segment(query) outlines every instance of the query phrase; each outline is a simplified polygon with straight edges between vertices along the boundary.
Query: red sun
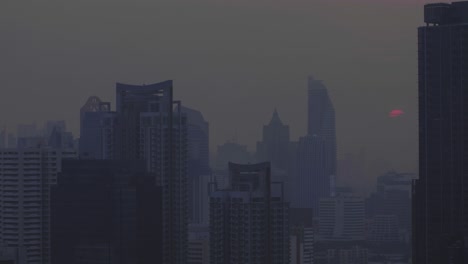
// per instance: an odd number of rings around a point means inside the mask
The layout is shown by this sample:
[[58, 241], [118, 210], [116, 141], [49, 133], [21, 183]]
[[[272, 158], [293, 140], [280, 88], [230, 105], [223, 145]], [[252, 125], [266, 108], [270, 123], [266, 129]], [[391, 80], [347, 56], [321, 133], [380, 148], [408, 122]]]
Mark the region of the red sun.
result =
[[404, 114], [404, 111], [399, 109], [393, 109], [395, 110], [391, 110], [389, 113], [389, 117], [391, 118], [395, 118], [400, 116]]

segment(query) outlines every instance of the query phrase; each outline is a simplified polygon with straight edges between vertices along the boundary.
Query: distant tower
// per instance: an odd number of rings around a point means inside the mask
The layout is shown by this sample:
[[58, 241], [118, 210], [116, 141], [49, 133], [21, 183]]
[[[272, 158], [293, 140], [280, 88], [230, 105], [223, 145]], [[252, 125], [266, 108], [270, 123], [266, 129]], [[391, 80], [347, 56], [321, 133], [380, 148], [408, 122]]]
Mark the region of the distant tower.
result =
[[418, 28], [419, 110], [419, 179], [414, 182], [413, 190], [413, 263], [418, 264], [446, 263], [459, 264], [468, 262], [468, 122], [468, 79], [468, 1], [448, 3], [428, 4], [424, 6], [424, 21], [426, 25]]
[[308, 80], [308, 136], [316, 136], [323, 140], [325, 151], [325, 172], [327, 176], [332, 181], [336, 175], [337, 146], [336, 143], [335, 118], [335, 111], [327, 90], [322, 81], [315, 80], [311, 75]]
[[80, 157], [86, 159], [113, 159], [114, 157], [116, 144], [115, 140], [116, 126], [116, 118], [117, 116], [115, 112], [111, 111], [111, 106], [109, 102], [102, 102], [98, 97], [92, 96], [87, 101], [80, 111], [80, 140], [79, 147]]
[[187, 126], [188, 162], [188, 195], [189, 218], [191, 223], [208, 224], [209, 207], [208, 196], [208, 185], [210, 178], [209, 153], [209, 123], [204, 119], [202, 114], [199, 111], [185, 107], [182, 107], [182, 113], [186, 114], [187, 118]]
[[230, 183], [230, 188], [225, 190], [217, 190], [210, 194], [210, 243], [211, 264], [240, 263], [265, 264], [280, 264], [289, 263], [289, 238], [288, 205], [284, 200], [283, 188], [281, 183], [272, 184], [270, 180], [270, 163], [264, 163], [244, 165], [229, 163]]
[[306, 208], [313, 209], [314, 215], [318, 215], [319, 202], [321, 198], [325, 198], [330, 196], [330, 178], [325, 167], [326, 151], [326, 143], [324, 139], [316, 135], [309, 135], [301, 138], [297, 144], [296, 155], [296, 169], [295, 176], [291, 184], [292, 189], [288, 191], [291, 198], [291, 207], [296, 208]]
[[275, 108], [272, 118], [269, 123], [263, 127], [263, 136], [262, 141], [257, 143], [257, 160], [262, 162], [267, 161], [271, 162], [273, 169], [279, 169], [283, 171], [286, 171], [288, 167], [288, 159], [289, 137], [289, 126], [283, 124], [279, 117], [277, 110]]

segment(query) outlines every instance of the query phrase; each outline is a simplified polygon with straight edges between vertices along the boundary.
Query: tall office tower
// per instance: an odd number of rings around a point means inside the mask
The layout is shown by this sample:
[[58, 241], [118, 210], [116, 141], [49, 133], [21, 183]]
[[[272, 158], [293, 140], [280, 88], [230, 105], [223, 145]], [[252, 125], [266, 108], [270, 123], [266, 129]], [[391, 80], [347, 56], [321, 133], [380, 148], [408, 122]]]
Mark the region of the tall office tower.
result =
[[163, 212], [162, 217], [164, 230], [163, 245], [163, 264], [173, 264], [186, 263], [187, 253], [187, 229], [188, 219], [187, 196], [187, 131], [186, 116], [181, 111], [180, 101], [173, 101], [172, 80], [159, 83], [141, 86], [116, 83], [117, 96], [116, 103], [117, 109], [116, 158], [123, 160], [145, 160], [147, 169], [156, 179], [156, 183], [162, 186], [163, 192]]
[[269, 123], [263, 127], [263, 136], [262, 141], [257, 143], [257, 161], [262, 162], [266, 161], [270, 161], [272, 165], [272, 170], [278, 169], [283, 171], [287, 171], [288, 167], [288, 150], [290, 141], [289, 134], [289, 126], [283, 124], [279, 117], [277, 110], [275, 108], [272, 118]]
[[80, 111], [80, 129], [79, 152], [81, 158], [98, 159], [113, 159], [116, 145], [115, 139], [116, 127], [116, 119], [117, 117], [116, 112], [111, 111], [111, 106], [109, 102], [102, 102], [98, 97], [92, 96], [87, 101]]
[[413, 263], [419, 264], [438, 263], [468, 263], [468, 166], [468, 130], [465, 129], [468, 123], [468, 108], [464, 107], [468, 100], [468, 84], [465, 80], [468, 75], [468, 65], [466, 61], [468, 54], [468, 1], [447, 4], [428, 4], [424, 6], [424, 21], [426, 25], [418, 28], [419, 98], [419, 180], [415, 181], [413, 188]]
[[296, 208], [312, 208], [316, 216], [318, 214], [319, 202], [321, 198], [325, 198], [330, 196], [330, 179], [326, 173], [325, 162], [326, 145], [323, 139], [316, 135], [310, 135], [300, 138], [296, 148], [297, 150], [295, 157], [296, 167], [295, 176], [291, 185], [289, 194], [291, 199], [291, 207]]
[[34, 149], [8, 149], [0, 149], [0, 180], [2, 184], [0, 190], [0, 240], [8, 247], [16, 248], [20, 251], [25, 252], [27, 264], [50, 264], [50, 188], [57, 182], [57, 174], [61, 169], [61, 159], [74, 158], [78, 155], [73, 150], [58, 150], [46, 148]]
[[345, 194], [341, 194], [335, 197], [325, 198], [320, 199], [319, 224], [319, 230], [318, 239], [324, 241], [363, 241], [365, 238], [365, 206], [364, 199], [361, 197]]
[[210, 178], [209, 153], [209, 123], [205, 121], [201, 112], [186, 107], [182, 107], [182, 111], [187, 117], [187, 129], [188, 137], [187, 141], [188, 145], [188, 197], [189, 219], [191, 223], [208, 224], [209, 220], [208, 218], [209, 212], [208, 185]]
[[337, 151], [335, 124], [335, 111], [327, 90], [322, 81], [316, 80], [312, 77], [309, 77], [308, 82], [308, 136], [316, 136], [323, 140], [325, 149], [325, 158], [324, 162], [326, 176], [332, 181], [336, 175]]
[[109, 160], [69, 160], [62, 163], [62, 171], [59, 175], [58, 182], [52, 189], [51, 196], [51, 259], [53, 264], [73, 263], [118, 264], [136, 263], [145, 264], [162, 263], [162, 222], [160, 216], [162, 212], [162, 191], [160, 186], [156, 186], [154, 177], [146, 172], [144, 160], [125, 161]]
[[230, 189], [216, 190], [210, 194], [210, 246], [211, 264], [239, 263], [264, 264], [280, 264], [289, 263], [289, 235], [288, 212], [288, 203], [284, 201], [283, 187], [281, 183], [271, 183], [270, 178], [270, 163], [264, 163], [244, 165], [229, 163], [230, 183]]

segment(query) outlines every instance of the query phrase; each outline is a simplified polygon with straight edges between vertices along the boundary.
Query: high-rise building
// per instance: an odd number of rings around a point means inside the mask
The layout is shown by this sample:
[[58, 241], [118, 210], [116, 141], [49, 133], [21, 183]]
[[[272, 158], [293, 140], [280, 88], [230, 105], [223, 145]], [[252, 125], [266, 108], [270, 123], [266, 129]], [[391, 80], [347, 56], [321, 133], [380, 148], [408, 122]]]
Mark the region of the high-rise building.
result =
[[316, 216], [318, 214], [319, 202], [321, 198], [325, 198], [330, 196], [330, 177], [327, 175], [325, 165], [325, 157], [326, 147], [323, 139], [316, 135], [310, 135], [300, 138], [297, 144], [295, 156], [296, 168], [294, 177], [291, 181], [289, 195], [292, 208], [312, 208]]
[[182, 113], [180, 101], [173, 101], [173, 85], [171, 80], [149, 85], [132, 85], [117, 83], [116, 88], [117, 95], [116, 102], [117, 113], [116, 150], [115, 158], [121, 160], [145, 160], [147, 170], [154, 175], [157, 184], [162, 186], [163, 194], [163, 211], [162, 215], [163, 227], [163, 264], [185, 264], [187, 256], [187, 231], [188, 219], [187, 196], [187, 160], [188, 156], [187, 141], [187, 121], [186, 115]]
[[204, 119], [202, 114], [199, 111], [185, 107], [182, 107], [182, 113], [186, 114], [187, 118], [187, 132], [188, 136], [187, 140], [188, 148], [188, 197], [189, 219], [191, 223], [208, 224], [209, 211], [208, 186], [210, 178], [209, 153], [209, 123]]
[[137, 263], [145, 264], [162, 263], [162, 222], [160, 216], [162, 212], [162, 188], [155, 184], [155, 178], [146, 172], [143, 160], [126, 161], [104, 160], [69, 160], [62, 163], [62, 171], [59, 176], [57, 185], [53, 186], [51, 196], [51, 258], [53, 264], [72, 263], [118, 264]]
[[57, 182], [57, 174], [61, 169], [61, 160], [69, 158], [75, 158], [78, 154], [73, 150], [59, 150], [47, 148], [36, 148], [14, 149], [0, 149], [0, 180], [2, 184], [0, 190], [0, 240], [8, 247], [15, 248], [24, 253], [27, 264], [50, 264], [50, 188]]
[[328, 178], [333, 179], [336, 175], [337, 152], [335, 122], [335, 111], [327, 90], [327, 89], [321, 80], [315, 80], [311, 75], [308, 79], [308, 136], [316, 136], [323, 140], [325, 149], [325, 172]]
[[290, 237], [290, 264], [314, 264], [314, 244], [315, 236], [313, 218], [313, 210], [301, 208], [302, 209], [294, 208], [290, 208], [289, 213]]
[[209, 227], [208, 225], [190, 224], [189, 227], [189, 236], [188, 257], [187, 264], [210, 264], [210, 252]]
[[263, 136], [262, 141], [257, 143], [257, 149], [256, 158], [258, 162], [263, 162], [267, 161], [271, 162], [273, 171], [274, 170], [278, 169], [283, 171], [287, 171], [288, 167], [288, 150], [290, 141], [289, 134], [289, 126], [283, 124], [280, 118], [276, 109], [275, 108], [272, 118], [269, 123], [263, 127]]
[[424, 21], [426, 25], [418, 28], [419, 109], [419, 179], [414, 182], [413, 193], [413, 264], [443, 263], [459, 264], [468, 262], [468, 166], [468, 130], [465, 129], [468, 123], [468, 108], [464, 107], [468, 100], [468, 84], [465, 80], [468, 75], [468, 1], [450, 3], [430, 4], [424, 5]]
[[267, 264], [282, 263], [289, 263], [289, 241], [288, 204], [284, 200], [283, 187], [281, 183], [270, 183], [270, 163], [264, 163], [244, 165], [229, 163], [230, 181], [228, 190], [216, 190], [210, 194], [210, 244], [211, 264], [238, 263]]
[[111, 106], [109, 102], [102, 102], [98, 97], [92, 96], [87, 101], [80, 111], [80, 139], [79, 147], [80, 157], [94, 159], [112, 159], [114, 158], [116, 142], [115, 141], [116, 118], [117, 116], [115, 112], [111, 111]]
[[363, 241], [365, 238], [365, 206], [363, 197], [345, 194], [341, 194], [334, 197], [320, 199], [319, 222], [319, 230], [318, 239], [325, 241]]

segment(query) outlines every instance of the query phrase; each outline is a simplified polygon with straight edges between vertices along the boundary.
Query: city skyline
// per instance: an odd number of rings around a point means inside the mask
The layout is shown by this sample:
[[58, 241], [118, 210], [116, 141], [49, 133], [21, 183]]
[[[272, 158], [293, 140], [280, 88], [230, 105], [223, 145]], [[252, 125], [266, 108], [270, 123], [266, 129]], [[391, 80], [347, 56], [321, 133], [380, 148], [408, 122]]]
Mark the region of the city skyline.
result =
[[[422, 23], [422, 1], [316, 1], [312, 3], [294, 0], [292, 5], [282, 1], [242, 1], [238, 3], [217, 3], [201, 0], [199, 6], [179, 1], [151, 3], [147, 1], [138, 1], [130, 6], [122, 1], [115, 1], [110, 5], [95, 4], [90, 8], [89, 2], [67, 2], [69, 8], [63, 9], [43, 3], [35, 8], [46, 15], [40, 19], [17, 3], [9, 3], [0, 11], [10, 28], [0, 27], [8, 40], [0, 45], [13, 53], [7, 54], [0, 68], [6, 73], [0, 80], [13, 90], [10, 100], [0, 99], [0, 111], [7, 109], [18, 109], [15, 114], [2, 121], [11, 129], [13, 116], [22, 123], [39, 122], [46, 116], [67, 120], [72, 131], [78, 134], [78, 114], [73, 109], [84, 104], [89, 95], [95, 95], [114, 104], [111, 88], [115, 82], [136, 83], [153, 83], [172, 78], [178, 88], [175, 95], [188, 106], [200, 110], [210, 122], [214, 132], [210, 144], [212, 150], [234, 135], [234, 127], [244, 126], [245, 130], [237, 130], [238, 141], [253, 149], [261, 134], [261, 127], [255, 125], [268, 119], [275, 106], [282, 115], [282, 120], [291, 126], [291, 139], [296, 140], [306, 132], [305, 100], [307, 76], [312, 74], [326, 83], [337, 111], [338, 154], [355, 153], [364, 148], [375, 154], [375, 159], [394, 160], [393, 164], [379, 165], [383, 170], [393, 168], [408, 171], [416, 170], [416, 84], [416, 41], [413, 30]], [[25, 102], [42, 108], [34, 113], [26, 114], [11, 103], [20, 99], [23, 92], [31, 94], [38, 102], [25, 98]], [[395, 119], [387, 118], [388, 112], [396, 108], [403, 109], [405, 114]], [[46, 101], [63, 110], [57, 113], [39, 103]], [[382, 140], [389, 142], [385, 153], [375, 146]], [[71, 14], [81, 12], [85, 20], [78, 26], [78, 17]], [[19, 77], [24, 71], [32, 73], [28, 81]], [[21, 12], [22, 16], [11, 17], [9, 10]], [[258, 100], [266, 94], [268, 98], [258, 107]], [[229, 103], [220, 108], [219, 101], [229, 99]], [[217, 95], [212, 98], [204, 98], [203, 94], [210, 93]], [[174, 22], [166, 22], [170, 16], [178, 17]], [[42, 51], [50, 56], [34, 55]], [[224, 117], [235, 121], [226, 124]], [[243, 22], [236, 22], [238, 17], [244, 17]], [[54, 22], [63, 19], [63, 26]], [[28, 66], [20, 69], [18, 62]], [[239, 120], [241, 116], [250, 116], [244, 120]], [[394, 17], [399, 17], [400, 22], [394, 22]], [[52, 99], [54, 93], [60, 100]], [[134, 45], [135, 40], [144, 40]], [[94, 65], [88, 65], [94, 59]]]

